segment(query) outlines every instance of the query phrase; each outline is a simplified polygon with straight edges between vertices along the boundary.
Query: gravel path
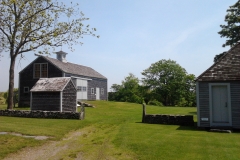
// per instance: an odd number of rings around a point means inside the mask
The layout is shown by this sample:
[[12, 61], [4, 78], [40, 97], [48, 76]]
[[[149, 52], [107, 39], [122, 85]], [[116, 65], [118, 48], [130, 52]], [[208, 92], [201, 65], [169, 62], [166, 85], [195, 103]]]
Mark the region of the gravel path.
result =
[[[59, 141], [51, 141], [41, 146], [28, 148], [25, 148], [16, 153], [11, 154], [4, 158], [6, 159], [3, 160], [45, 160], [49, 159], [54, 160], [64, 159], [65, 158], [61, 158], [66, 156], [66, 154], [69, 154], [69, 151], [76, 149], [76, 145], [80, 146], [80, 144], [74, 144], [76, 143], [76, 139], [82, 135], [82, 130], [80, 133], [80, 130], [76, 130], [78, 131], [71, 132], [64, 137], [67, 137]], [[68, 159], [76, 159], [81, 160], [81, 153], [77, 153], [79, 154], [75, 154], [72, 158], [67, 155]]]

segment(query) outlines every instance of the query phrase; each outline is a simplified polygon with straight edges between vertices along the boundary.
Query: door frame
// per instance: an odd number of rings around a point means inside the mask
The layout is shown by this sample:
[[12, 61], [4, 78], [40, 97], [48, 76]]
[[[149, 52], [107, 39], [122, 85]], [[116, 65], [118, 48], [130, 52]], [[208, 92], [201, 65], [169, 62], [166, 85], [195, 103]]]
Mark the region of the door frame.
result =
[[[232, 125], [232, 121], [231, 106], [231, 100], [230, 83], [209, 83], [209, 99], [210, 115], [210, 126], [230, 126]], [[212, 98], [213, 98], [212, 95], [212, 87], [214, 86], [226, 86], [227, 88], [227, 97], [228, 101], [227, 99], [228, 107], [228, 113], [229, 123], [214, 123], [213, 120], [213, 113]]]

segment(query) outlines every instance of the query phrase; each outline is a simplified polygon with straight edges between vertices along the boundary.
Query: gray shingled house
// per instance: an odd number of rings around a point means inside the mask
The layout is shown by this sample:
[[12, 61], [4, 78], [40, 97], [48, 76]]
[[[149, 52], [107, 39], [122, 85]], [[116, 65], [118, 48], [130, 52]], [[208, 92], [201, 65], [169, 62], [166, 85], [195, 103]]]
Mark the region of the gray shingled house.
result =
[[77, 89], [77, 100], [107, 100], [107, 78], [102, 75], [93, 69], [89, 67], [71, 63], [66, 61], [66, 57], [67, 53], [61, 51], [56, 53], [57, 57], [56, 59], [45, 56], [37, 55], [38, 57], [21, 71], [19, 73], [19, 106], [30, 106], [30, 90], [36, 83], [40, 78], [66, 77], [71, 77], [74, 84]]
[[197, 87], [197, 109], [198, 123], [198, 127], [212, 128], [219, 127], [233, 128], [240, 129], [240, 44], [238, 44], [233, 47], [215, 63], [198, 77], [197, 77], [196, 81]]
[[31, 110], [35, 110], [54, 111], [58, 111], [62, 112], [69, 111], [76, 112], [77, 109], [76, 104], [77, 106], [76, 97], [76, 89], [70, 77], [60, 77], [58, 78], [40, 78], [32, 88], [30, 91], [31, 93], [30, 106]]

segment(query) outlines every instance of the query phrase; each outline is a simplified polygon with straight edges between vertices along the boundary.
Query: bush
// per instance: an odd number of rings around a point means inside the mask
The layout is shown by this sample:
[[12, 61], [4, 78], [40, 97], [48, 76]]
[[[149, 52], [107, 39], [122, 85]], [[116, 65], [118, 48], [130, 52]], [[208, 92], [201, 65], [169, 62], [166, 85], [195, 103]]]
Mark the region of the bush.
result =
[[156, 100], [152, 100], [148, 102], [148, 105], [160, 106], [164, 106], [162, 103]]
[[0, 105], [5, 104], [6, 101], [4, 97], [0, 97]]

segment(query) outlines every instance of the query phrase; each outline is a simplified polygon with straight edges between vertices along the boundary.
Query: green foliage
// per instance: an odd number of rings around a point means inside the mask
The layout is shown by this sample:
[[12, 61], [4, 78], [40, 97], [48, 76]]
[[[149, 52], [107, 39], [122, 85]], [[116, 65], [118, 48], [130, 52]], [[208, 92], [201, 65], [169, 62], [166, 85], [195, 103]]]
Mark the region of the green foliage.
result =
[[[17, 102], [18, 104], [18, 88], [14, 88], [14, 92], [12, 93], [14, 93], [13, 98], [14, 106]], [[5, 92], [4, 91], [3, 96], [5, 100], [6, 105], [8, 103], [7, 98], [8, 100], [8, 92], [9, 91]]]
[[162, 103], [156, 100], [152, 100], [148, 102], [148, 105], [160, 106], [164, 106]]
[[5, 104], [6, 100], [4, 97], [0, 97], [0, 105], [1, 105]]
[[138, 103], [142, 103], [143, 101], [143, 99], [139, 92], [139, 87], [140, 87], [139, 83], [139, 79], [136, 77], [131, 73], [130, 72], [129, 76], [125, 77], [125, 78], [121, 85], [115, 84], [114, 83], [111, 87], [111, 90], [114, 92], [110, 92], [108, 97], [110, 101], [116, 101], [127, 102]]
[[195, 94], [195, 87], [194, 78], [195, 78], [193, 74], [188, 75], [185, 69], [183, 68], [173, 60], [165, 60], [163, 59], [153, 64], [148, 68], [143, 71], [142, 73], [143, 77], [144, 75], [143, 82], [145, 86], [149, 86], [151, 90], [152, 99], [155, 99], [160, 102], [167, 106], [172, 106], [177, 105], [182, 98], [183, 96], [188, 101], [187, 105], [188, 104], [193, 100], [193, 94]]
[[130, 73], [124, 80], [121, 85], [113, 84], [111, 88], [112, 92], [109, 92], [108, 97], [110, 101], [117, 101], [128, 102], [141, 103], [145, 102], [147, 105], [150, 101], [153, 105], [161, 105], [154, 102], [159, 102], [167, 106], [196, 106], [195, 83], [195, 76], [192, 74], [187, 74], [184, 68], [183, 68], [178, 64], [174, 61], [170, 60], [165, 60], [163, 59], [153, 64], [147, 69], [142, 72], [142, 74], [144, 77], [142, 80], [143, 84], [141, 86], [137, 77]]
[[224, 25], [220, 25], [220, 27], [223, 29], [217, 33], [219, 33], [221, 37], [223, 37], [227, 38], [226, 42], [227, 43], [223, 44], [223, 47], [227, 46], [231, 46], [231, 47], [235, 45], [235, 44], [239, 42], [240, 38], [240, 6], [240, 2], [239, 0], [233, 5], [229, 7], [231, 8], [227, 9], [227, 15], [225, 17], [225, 22], [228, 24]]

